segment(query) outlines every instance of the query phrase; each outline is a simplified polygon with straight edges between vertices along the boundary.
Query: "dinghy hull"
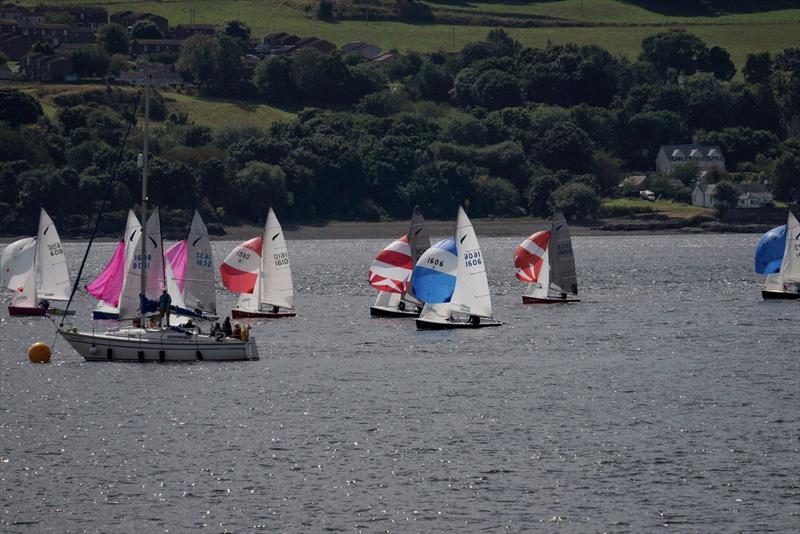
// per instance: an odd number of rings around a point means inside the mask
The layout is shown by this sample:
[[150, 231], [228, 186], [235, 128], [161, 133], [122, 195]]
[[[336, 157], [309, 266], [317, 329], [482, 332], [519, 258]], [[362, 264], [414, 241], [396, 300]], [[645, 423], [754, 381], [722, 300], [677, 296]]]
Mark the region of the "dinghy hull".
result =
[[47, 308], [41, 307], [24, 307], [9, 305], [8, 309], [10, 316], [45, 316], [47, 313]]
[[800, 293], [793, 292], [763, 290], [762, 291], [762, 298], [766, 300], [795, 300], [800, 299]]
[[524, 304], [564, 304], [577, 303], [582, 301], [578, 298], [564, 298], [566, 299], [559, 298], [541, 297], [523, 296], [522, 300]]
[[461, 329], [472, 329], [501, 326], [502, 322], [491, 319], [483, 319], [478, 323], [451, 320], [443, 321], [424, 319], [418, 318], [416, 321], [417, 330], [438, 330]]
[[233, 309], [230, 316], [235, 319], [243, 319], [247, 318], [251, 319], [268, 318], [281, 318], [296, 317], [296, 311], [285, 311], [273, 312], [261, 311], [255, 312]]
[[416, 309], [412, 310], [401, 310], [395, 307], [383, 306], [370, 306], [370, 314], [372, 317], [391, 318], [414, 318], [419, 317], [421, 310]]
[[246, 361], [260, 359], [254, 339], [244, 342], [237, 339], [219, 337], [219, 341], [209, 336], [195, 335], [172, 329], [155, 330], [130, 329], [117, 332], [95, 333], [59, 330], [62, 337], [87, 361], [142, 362], [184, 362], [207, 361]]

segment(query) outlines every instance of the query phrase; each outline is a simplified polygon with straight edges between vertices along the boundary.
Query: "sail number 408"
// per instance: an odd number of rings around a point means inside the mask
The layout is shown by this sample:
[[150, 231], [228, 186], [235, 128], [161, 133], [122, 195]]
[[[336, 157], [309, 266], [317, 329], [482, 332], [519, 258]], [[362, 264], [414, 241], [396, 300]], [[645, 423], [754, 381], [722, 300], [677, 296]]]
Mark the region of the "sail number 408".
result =
[[471, 251], [464, 253], [465, 265], [468, 267], [473, 266], [482, 265], [482, 259], [480, 249], [475, 251]]

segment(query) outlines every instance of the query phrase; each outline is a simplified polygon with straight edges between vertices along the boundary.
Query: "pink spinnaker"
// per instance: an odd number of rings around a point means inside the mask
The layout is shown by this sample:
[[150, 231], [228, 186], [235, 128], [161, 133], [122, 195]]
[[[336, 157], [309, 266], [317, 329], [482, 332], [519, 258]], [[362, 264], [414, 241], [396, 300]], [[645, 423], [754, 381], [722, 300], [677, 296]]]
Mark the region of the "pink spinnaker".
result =
[[98, 299], [114, 306], [118, 306], [124, 278], [125, 262], [125, 242], [120, 240], [114, 253], [106, 266], [99, 276], [91, 283], [84, 287], [88, 292]]
[[188, 240], [183, 240], [176, 243], [166, 250], [165, 255], [170, 264], [178, 287], [183, 294], [185, 283], [185, 275], [188, 253]]

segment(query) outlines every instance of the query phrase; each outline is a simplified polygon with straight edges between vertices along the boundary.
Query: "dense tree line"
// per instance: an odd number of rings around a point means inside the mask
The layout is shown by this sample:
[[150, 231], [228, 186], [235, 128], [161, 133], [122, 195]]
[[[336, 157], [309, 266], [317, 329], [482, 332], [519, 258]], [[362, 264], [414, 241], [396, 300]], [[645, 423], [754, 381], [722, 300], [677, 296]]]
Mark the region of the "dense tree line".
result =
[[[248, 31], [236, 24], [214, 37], [192, 37], [177, 65], [208, 94], [252, 94], [271, 103], [304, 107], [293, 121], [264, 127], [203, 128], [179, 113], [167, 114], [160, 99], [154, 102], [154, 111], [167, 119], [152, 135], [152, 201], [164, 207], [167, 221], [186, 225], [197, 206], [209, 222], [226, 223], [261, 220], [271, 205], [287, 220], [403, 218], [418, 203], [429, 217], [452, 218], [454, 204], [468, 200], [475, 216], [546, 215], [557, 207], [576, 219], [596, 216], [600, 197], [619, 194], [617, 184], [627, 171], [651, 171], [660, 144], [696, 142], [720, 145], [726, 157], [729, 173], [712, 173], [711, 180], [768, 180], [781, 201], [800, 188], [800, 49], [750, 55], [738, 82], [726, 51], [679, 31], [645, 38], [641, 55], [634, 61], [612, 55], [598, 46], [552, 45], [541, 49], [525, 48], [499, 30], [491, 31], [486, 40], [468, 45], [458, 54], [404, 55], [384, 71], [355, 57], [304, 50], [291, 56], [269, 56], [258, 65], [249, 90], [235, 76]], [[17, 91], [0, 91], [0, 226], [7, 231], [26, 231], [43, 204], [70, 228], [85, 228], [103, 197], [135, 99], [135, 89], [110, 89], [60, 98], [56, 120], [46, 120], [37, 101]], [[127, 145], [113, 190], [111, 212], [103, 230], [114, 233], [124, 224], [124, 213], [139, 197], [139, 171], [135, 164], [141, 141], [140, 121]], [[697, 171], [690, 165], [654, 182], [658, 194], [687, 201]], [[112, 33], [107, 40], [116, 48], [125, 45]]]

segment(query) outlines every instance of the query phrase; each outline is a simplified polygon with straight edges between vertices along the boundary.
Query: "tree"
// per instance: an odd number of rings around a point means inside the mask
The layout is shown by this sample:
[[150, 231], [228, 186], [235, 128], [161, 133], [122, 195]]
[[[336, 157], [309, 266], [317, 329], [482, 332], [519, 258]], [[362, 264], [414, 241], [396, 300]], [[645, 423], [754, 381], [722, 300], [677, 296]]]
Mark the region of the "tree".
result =
[[478, 76], [471, 89], [472, 97], [476, 104], [489, 109], [498, 109], [520, 105], [522, 101], [521, 91], [518, 79], [512, 75], [500, 70], [491, 69]]
[[550, 198], [554, 191], [571, 178], [565, 171], [561, 171], [552, 174], [541, 172], [534, 173], [530, 186], [526, 192], [527, 207], [531, 215], [535, 216], [546, 217], [550, 215]]
[[699, 171], [699, 165], [694, 161], [690, 160], [683, 164], [675, 166], [670, 174], [670, 178], [676, 179], [687, 185], [692, 185], [697, 180]]
[[716, 183], [715, 204], [722, 215], [728, 209], [737, 206], [739, 193], [734, 185], [729, 180]]
[[571, 182], [561, 186], [553, 192], [550, 202], [550, 206], [553, 211], [559, 211], [563, 213], [566, 218], [576, 220], [584, 220], [596, 215], [600, 204], [599, 199], [595, 191], [589, 186], [583, 183]]
[[584, 172], [590, 170], [592, 165], [592, 159], [593, 145], [592, 141], [585, 132], [573, 123], [569, 122], [564, 122], [556, 124], [542, 133], [535, 143], [537, 159], [548, 168], [555, 169], [566, 169], [578, 172]]
[[176, 65], [177, 70], [186, 73], [206, 90], [218, 81], [218, 68], [219, 46], [218, 41], [208, 36], [202, 35], [195, 35], [186, 40]]
[[250, 48], [251, 29], [246, 24], [238, 20], [231, 19], [223, 22], [222, 26], [220, 30], [220, 34], [230, 37], [236, 40], [240, 47], [243, 54]]
[[288, 201], [286, 189], [286, 177], [284, 171], [279, 167], [256, 161], [251, 161], [240, 171], [236, 175], [231, 185], [233, 194], [245, 217], [251, 220], [259, 220], [267, 211], [270, 206], [277, 208], [287, 205]]
[[110, 72], [116, 74], [129, 71], [131, 66], [130, 61], [128, 56], [123, 54], [114, 54], [110, 59], [108, 70]]
[[[772, 164], [772, 187], [776, 198], [780, 200], [789, 201], [797, 201], [800, 194], [800, 151], [794, 153], [786, 151]], [[800, 148], [800, 144], [796, 145]]]
[[725, 81], [731, 80], [736, 72], [736, 68], [731, 60], [728, 52], [724, 49], [718, 46], [714, 46], [707, 51], [699, 66], [701, 70], [712, 73], [717, 79]]
[[115, 23], [111, 23], [103, 26], [97, 31], [97, 37], [98, 41], [109, 55], [120, 54], [128, 54], [130, 47], [130, 38], [127, 30], [119, 24]]
[[654, 65], [657, 71], [665, 76], [670, 68], [680, 73], [691, 74], [697, 71], [707, 52], [707, 48], [704, 42], [693, 34], [681, 31], [672, 31], [668, 32], [662, 32], [645, 38], [642, 42], [642, 50], [640, 58]]
[[471, 213], [478, 216], [508, 216], [517, 214], [519, 198], [519, 193], [515, 186], [506, 179], [482, 175], [472, 180], [472, 187], [473, 191], [471, 207]]
[[17, 126], [21, 124], [36, 122], [39, 117], [43, 115], [43, 111], [38, 101], [29, 95], [13, 89], [0, 89], [0, 122], [6, 122], [13, 126]]
[[160, 39], [164, 37], [163, 33], [156, 24], [149, 20], [139, 20], [131, 27], [131, 34], [134, 39]]
[[110, 63], [110, 59], [103, 47], [96, 45], [91, 45], [78, 50], [72, 54], [71, 58], [74, 70], [79, 75], [85, 77], [94, 76], [101, 77], [105, 75], [109, 68]]
[[257, 66], [254, 73], [253, 82], [258, 90], [268, 101], [278, 103], [291, 103], [296, 95], [296, 88], [292, 76], [292, 70], [291, 59], [285, 56], [275, 55], [267, 55]]
[[772, 63], [772, 58], [770, 52], [762, 52], [758, 53], [748, 53], [745, 65], [743, 69], [743, 74], [747, 83], [754, 84], [758, 84], [766, 82], [772, 73], [773, 68]]
[[422, 99], [443, 102], [448, 102], [450, 90], [453, 86], [453, 78], [446, 72], [444, 68], [429, 61], [425, 61], [422, 66], [414, 78], [413, 85]]

